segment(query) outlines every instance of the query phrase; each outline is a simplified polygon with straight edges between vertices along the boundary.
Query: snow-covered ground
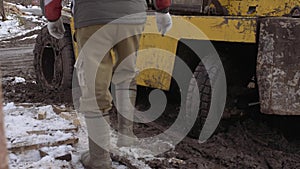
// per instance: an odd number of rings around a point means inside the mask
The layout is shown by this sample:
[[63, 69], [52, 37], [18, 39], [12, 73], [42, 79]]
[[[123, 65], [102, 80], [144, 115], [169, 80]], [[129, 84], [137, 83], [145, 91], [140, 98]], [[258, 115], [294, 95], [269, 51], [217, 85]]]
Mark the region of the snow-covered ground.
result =
[[[86, 126], [83, 115], [77, 112], [70, 107], [66, 107], [65, 105], [47, 105], [36, 103], [17, 103], [10, 102], [8, 103], [4, 103], [3, 108], [5, 129], [7, 141], [7, 147], [9, 151], [9, 166], [13, 169], [24, 169], [29, 168], [44, 169], [49, 168], [53, 169], [68, 168], [83, 169], [83, 167], [79, 160], [82, 152], [88, 149], [87, 133]], [[140, 141], [136, 146], [119, 148], [116, 146], [117, 140], [117, 132], [112, 129], [111, 132], [111, 152], [115, 155], [125, 157], [134, 167], [142, 169], [152, 169], [145, 163], [149, 160], [155, 159], [160, 160], [160, 158], [155, 158], [151, 149], [158, 149], [162, 146], [167, 146], [171, 149], [175, 148], [170, 143], [157, 140], [153, 140], [146, 142]], [[27, 81], [21, 77], [8, 77], [2, 79], [2, 83], [7, 84], [28, 83], [32, 83], [31, 81]], [[55, 143], [75, 138], [79, 141], [71, 145], [63, 144], [56, 145]], [[55, 158], [66, 154], [70, 154], [72, 159], [68, 161], [57, 159]], [[113, 163], [114, 168], [119, 169], [126, 169], [127, 167], [115, 161]], [[46, 156], [41, 156], [40, 151], [47, 152]], [[46, 116], [38, 117], [42, 114]], [[75, 123], [75, 119], [80, 123]]]
[[[6, 13], [7, 17], [7, 20], [3, 22], [3, 21], [0, 20], [0, 41], [4, 41], [15, 37], [24, 35], [27, 33], [32, 31], [41, 29], [42, 26], [46, 24], [46, 19], [43, 17], [41, 17], [41, 11], [39, 7], [35, 6], [33, 6], [25, 7], [21, 5], [17, 5], [10, 3], [6, 3], [9, 7], [7, 8], [11, 8], [15, 10], [10, 10]], [[26, 28], [24, 22], [26, 22], [29, 21], [36, 24], [37, 26], [29, 28]], [[37, 36], [33, 36], [31, 37], [26, 37], [29, 38], [34, 38]]]
[[[9, 151], [9, 164], [10, 168], [15, 169], [38, 168], [36, 169], [52, 168], [50, 169], [71, 168], [82, 169], [83, 167], [79, 161], [81, 152], [85, 151], [87, 148], [87, 136], [84, 121], [80, 120], [82, 125], [77, 132], [64, 132], [60, 129], [66, 129], [75, 127], [71, 122], [62, 118], [54, 112], [51, 105], [43, 106], [37, 106], [33, 104], [22, 104], [22, 106], [15, 105], [14, 103], [7, 103], [3, 108], [5, 116], [5, 128], [7, 139], [7, 147], [10, 151], [14, 147], [21, 145], [22, 146], [62, 141], [74, 137], [79, 138], [79, 142], [73, 146], [68, 145], [52, 146], [48, 146], [33, 150], [18, 151], [16, 152]], [[65, 153], [69, 153], [73, 156], [70, 162], [63, 160], [57, 160], [54, 158], [61, 155], [65, 155]], [[42, 120], [37, 120], [37, 114], [42, 111], [46, 112], [46, 119]], [[113, 166], [119, 169], [125, 169], [126, 167], [115, 162], [114, 161]], [[50, 132], [39, 134], [30, 134], [35, 131], [48, 131]], [[39, 150], [46, 152], [48, 152], [48, 155], [41, 157]], [[64, 109], [64, 106], [60, 107]]]
[[[77, 135], [82, 135], [80, 139], [80, 146], [78, 146], [78, 149], [82, 149], [79, 147], [86, 147], [86, 141], [83, 140], [86, 136], [85, 131], [79, 131], [75, 133], [71, 132], [64, 132], [60, 129], [76, 128], [67, 120], [62, 118], [54, 112], [51, 105], [43, 106], [37, 106], [33, 104], [24, 104], [21, 106], [16, 105], [13, 103], [9, 103], [4, 106], [3, 110], [5, 115], [5, 130], [7, 138], [7, 145], [8, 149], [21, 145], [22, 146], [61, 141], [69, 138], [78, 137]], [[41, 157], [38, 150], [21, 151], [13, 152], [10, 151], [9, 156], [9, 162], [10, 168], [16, 168], [14, 169], [25, 168], [82, 168], [82, 167], [78, 160], [79, 158], [79, 153], [77, 153], [77, 148], [70, 146], [66, 145], [57, 146], [41, 148], [41, 149], [45, 151], [46, 148], [52, 153], [44, 157]], [[59, 153], [63, 153], [68, 152], [72, 154], [72, 161], [70, 162], [58, 160], [53, 159]], [[38, 120], [37, 116], [39, 112], [46, 112], [46, 118], [43, 120]], [[48, 133], [36, 134], [32, 134], [28, 132], [34, 132], [35, 131], [49, 131]], [[51, 151], [48, 149], [53, 149]], [[52, 152], [55, 150], [55, 153]]]
[[[37, 169], [46, 168], [56, 169], [63, 168], [72, 168], [81, 169], [83, 168], [79, 160], [82, 152], [86, 150], [88, 146], [87, 141], [87, 133], [84, 118], [79, 114], [77, 115], [81, 125], [78, 129], [78, 131], [68, 132], [64, 132], [64, 129], [71, 129], [75, 127], [70, 120], [67, 120], [58, 115], [53, 109], [52, 105], [43, 106], [38, 104], [25, 103], [17, 105], [11, 102], [4, 105], [3, 109], [5, 118], [4, 122], [7, 139], [7, 146], [9, 150], [9, 164], [11, 169], [39, 168]], [[116, 144], [117, 140], [117, 135], [115, 131], [111, 131], [112, 152], [120, 156], [124, 156], [133, 163], [131, 164], [142, 169], [150, 169], [150, 167], [144, 161], [156, 159], [148, 149], [142, 149], [139, 147], [129, 147], [117, 148]], [[47, 146], [32, 150], [16, 151], [12, 151], [15, 147], [24, 146], [62, 141], [74, 137], [79, 138], [78, 143], [73, 146], [68, 145], [52, 146]], [[70, 162], [55, 159], [59, 154], [63, 155], [70, 152], [72, 159]], [[113, 162], [113, 166], [118, 169], [126, 169], [127, 167], [116, 162]], [[38, 112], [46, 112], [46, 118], [41, 120], [38, 119]], [[152, 145], [148, 144], [146, 145], [153, 147], [163, 144], [157, 140], [156, 142], [152, 142]], [[39, 150], [49, 152], [47, 156], [41, 157]], [[63, 112], [66, 114], [70, 113], [71, 114], [77, 113], [71, 109], [72, 112]], [[59, 109], [66, 109], [64, 105], [60, 105]]]

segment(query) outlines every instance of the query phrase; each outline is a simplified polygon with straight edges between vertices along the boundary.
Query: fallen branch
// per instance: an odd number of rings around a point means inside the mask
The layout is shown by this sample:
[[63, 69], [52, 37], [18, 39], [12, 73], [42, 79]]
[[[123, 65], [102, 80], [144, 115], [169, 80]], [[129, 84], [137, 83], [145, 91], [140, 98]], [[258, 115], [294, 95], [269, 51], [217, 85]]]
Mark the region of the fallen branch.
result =
[[40, 135], [49, 134], [54, 132], [61, 131], [66, 133], [75, 131], [76, 133], [78, 130], [78, 128], [76, 127], [73, 128], [59, 129], [43, 130], [40, 130], [26, 131], [28, 134], [35, 134]]

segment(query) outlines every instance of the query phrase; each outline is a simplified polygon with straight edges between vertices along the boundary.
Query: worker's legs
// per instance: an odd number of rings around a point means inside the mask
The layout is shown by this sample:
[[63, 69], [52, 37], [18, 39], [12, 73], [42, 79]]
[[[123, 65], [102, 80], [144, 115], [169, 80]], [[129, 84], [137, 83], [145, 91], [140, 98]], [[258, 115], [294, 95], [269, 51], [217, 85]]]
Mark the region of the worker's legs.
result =
[[122, 31], [119, 36], [124, 36], [128, 37], [117, 44], [114, 48], [115, 54], [116, 54], [117, 62], [115, 66], [113, 79], [112, 81], [115, 85], [116, 101], [116, 105], [118, 112], [118, 129], [119, 135], [117, 144], [119, 147], [124, 146], [129, 146], [134, 144], [137, 139], [134, 134], [133, 131], [134, 109], [136, 96], [136, 82], [135, 78], [137, 74], [136, 63], [136, 59], [139, 42], [140, 36], [141, 31], [142, 33], [143, 25], [122, 25], [118, 27], [118, 31]]
[[[76, 30], [76, 36], [80, 55], [76, 62], [75, 66], [77, 70], [79, 84], [81, 88], [82, 96], [80, 99], [80, 110], [84, 112], [85, 111], [92, 111], [105, 110], [109, 110], [111, 107], [112, 98], [110, 93], [109, 88], [112, 76], [113, 69], [113, 65], [111, 56], [109, 51], [113, 46], [114, 40], [115, 42], [114, 34], [116, 26], [112, 25], [102, 26], [98, 25], [96, 26], [92, 26], [81, 28]], [[98, 104], [94, 104], [95, 99]], [[100, 59], [102, 59], [100, 64]]]
[[[81, 54], [80, 54], [75, 66], [77, 70], [79, 84], [81, 89], [82, 95], [80, 99], [80, 111], [84, 113], [89, 137], [89, 151], [84, 153], [81, 158], [83, 165], [87, 168], [97, 169], [100, 168], [102, 169], [111, 168], [111, 161], [109, 152], [110, 142], [110, 135], [109, 116], [108, 111], [111, 107], [112, 98], [108, 89], [110, 84], [112, 73], [113, 65], [109, 50], [113, 44], [113, 39], [111, 38], [113, 27], [107, 30], [103, 30], [95, 35], [91, 35], [98, 30], [102, 26], [91, 26], [79, 29], [78, 29], [76, 34], [77, 40]], [[99, 64], [101, 56], [103, 58]]]

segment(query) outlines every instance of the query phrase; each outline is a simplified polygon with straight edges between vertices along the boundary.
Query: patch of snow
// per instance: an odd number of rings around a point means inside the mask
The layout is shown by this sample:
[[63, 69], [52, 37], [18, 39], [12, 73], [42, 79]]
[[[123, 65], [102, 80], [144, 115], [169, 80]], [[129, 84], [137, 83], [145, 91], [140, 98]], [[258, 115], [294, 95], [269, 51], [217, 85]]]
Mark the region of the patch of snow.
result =
[[5, 83], [10, 83], [14, 84], [21, 83], [25, 83], [26, 81], [24, 78], [20, 77], [4, 77], [6, 78], [2, 78], [2, 82]]
[[36, 81], [28, 80], [25, 79], [21, 77], [4, 77], [1, 79], [2, 83], [2, 84], [6, 85], [20, 83], [26, 84], [24, 83], [28, 84], [29, 83], [36, 84]]
[[8, 37], [6, 33], [6, 36], [3, 36], [3, 34], [1, 34], [1, 27], [0, 30], [0, 40], [5, 41], [6, 41], [11, 38], [21, 36], [33, 31], [38, 30], [39, 30], [43, 27], [39, 26], [38, 26], [34, 27], [35, 28], [29, 30], [21, 29], [16, 28], [15, 31], [14, 28], [12, 27], [9, 29], [13, 30], [16, 32], [8, 35], [11, 35], [9, 36]]
[[14, 15], [8, 15], [7, 18], [8, 20], [0, 22], [0, 40], [5, 39], [3, 38], [12, 37], [10, 36], [15, 35], [23, 31], [24, 31], [24, 29], [20, 24], [20, 22], [18, 18]]
[[[68, 121], [60, 117], [53, 112], [52, 106], [35, 107], [29, 108], [25, 108], [21, 106], [15, 106], [14, 103], [9, 103], [3, 107], [5, 115], [5, 121], [6, 135], [9, 141], [7, 143], [8, 147], [12, 147], [14, 145], [21, 144], [25, 144], [25, 145], [34, 143], [36, 144], [48, 142], [53, 142], [67, 139], [73, 137], [72, 133], [64, 133], [60, 131], [55, 131], [51, 132], [51, 135], [47, 134], [42, 135], [30, 134], [26, 132], [33, 131], [38, 131], [45, 130], [43, 131], [51, 130], [55, 130], [69, 128], [74, 128], [75, 126]], [[37, 116], [38, 111], [45, 111], [47, 118], [44, 120], [37, 120], [36, 116]]]
[[172, 150], [176, 147], [170, 142], [164, 141], [157, 139], [147, 139], [147, 141], [143, 140], [145, 139], [140, 139], [138, 144], [134, 145], [130, 147], [122, 147], [120, 148], [116, 146], [117, 140], [117, 132], [112, 130], [111, 135], [111, 152], [114, 154], [125, 157], [129, 160], [130, 160], [131, 164], [138, 168], [145, 169], [151, 169], [151, 167], [146, 164], [146, 161], [155, 160], [153, 159], [160, 160], [164, 159], [165, 158], [160, 158], [153, 156], [162, 149], [168, 149]]
[[16, 109], [16, 107], [14, 103], [13, 102], [9, 102], [11, 103], [6, 103], [8, 104], [4, 105], [3, 110], [5, 112]]
[[39, 35], [36, 34], [31, 36], [25, 37], [19, 40], [21, 41], [29, 39], [34, 39]]
[[[22, 145], [35, 144], [49, 142], [56, 142], [60, 140], [64, 140], [76, 136], [80, 141], [72, 147], [65, 145], [54, 147], [46, 147], [41, 149], [48, 153], [48, 155], [42, 158], [37, 150], [33, 150], [20, 153], [9, 153], [9, 160], [10, 168], [16, 169], [23, 168], [52, 168], [56, 169], [65, 168], [69, 168], [84, 169], [80, 161], [80, 154], [88, 149], [87, 131], [83, 113], [78, 115], [81, 125], [81, 126], [76, 133], [65, 133], [56, 129], [72, 128], [74, 127], [69, 121], [62, 118], [53, 111], [53, 107], [51, 105], [43, 106], [25, 106], [19, 106], [11, 102], [4, 105], [5, 124], [6, 134], [8, 139], [7, 144], [8, 148], [17, 145]], [[172, 144], [167, 142], [163, 142], [159, 140], [153, 140], [147, 143], [142, 141], [139, 145], [135, 146], [118, 148], [116, 145], [117, 139], [117, 131], [111, 131], [111, 141], [112, 153], [118, 155], [125, 157], [130, 160], [131, 164], [141, 169], [151, 169], [151, 167], [146, 164], [147, 161], [155, 159], [161, 160], [163, 158], [158, 158], [154, 156], [151, 147], [170, 146], [172, 149]], [[72, 154], [72, 161], [68, 162], [59, 160], [55, 160], [55, 156], [61, 153], [65, 153], [66, 151]], [[39, 111], [46, 112], [46, 119], [42, 120], [37, 120], [36, 116]], [[51, 131], [51, 134], [28, 134], [27, 131]], [[127, 167], [116, 162], [112, 162], [112, 166], [118, 169], [127, 169]], [[64, 105], [59, 107], [65, 107]]]
[[31, 22], [38, 23], [42, 23], [44, 26], [47, 22], [47, 21], [45, 17], [41, 17], [33, 15], [23, 15], [25, 16], [21, 16], [24, 18], [31, 21]]
[[120, 163], [113, 162], [112, 166], [117, 169], [128, 169], [126, 166], [122, 165], [118, 164]]
[[[9, 14], [6, 21], [0, 21], [0, 39], [1, 41], [5, 41], [8, 39], [15, 37], [24, 35], [27, 33], [32, 31], [41, 29], [45, 24], [46, 26], [47, 21], [44, 17], [40, 17], [42, 16], [40, 8], [36, 6], [28, 7], [27, 7], [20, 5], [16, 5], [11, 3], [7, 3], [13, 6], [14, 6], [24, 12], [26, 14], [19, 15], [21, 14]], [[25, 29], [23, 25], [24, 19], [38, 25], [35, 28]]]
[[26, 81], [24, 78], [20, 77], [14, 77], [14, 81], [11, 83], [15, 84], [20, 83], [25, 83]]
[[[27, 131], [55, 130], [56, 129], [73, 128], [74, 126], [69, 121], [62, 118], [54, 112], [51, 105], [43, 106], [27, 106], [19, 106], [12, 102], [4, 104], [3, 108], [5, 117], [5, 127], [7, 139], [8, 139], [7, 144], [8, 148], [14, 145], [33, 144], [63, 140], [73, 137], [73, 133], [65, 133], [59, 130], [51, 133], [52, 134], [43, 134], [39, 135], [35, 134], [28, 134]], [[80, 161], [80, 156], [83, 151], [87, 150], [88, 146], [86, 126], [84, 121], [84, 117], [82, 114], [78, 114], [82, 126], [76, 134], [79, 139], [79, 143], [73, 146], [64, 145], [55, 147], [46, 147], [40, 148], [48, 153], [46, 157], [41, 158], [38, 150], [32, 150], [19, 153], [9, 153], [9, 164], [11, 169], [20, 169], [35, 168], [33, 169], [47, 168], [56, 169], [67, 168], [84, 169]], [[54, 157], [63, 152], [70, 152], [72, 156], [72, 162], [57, 160]], [[45, 111], [47, 118], [43, 120], [37, 120], [36, 116], [39, 111]], [[127, 167], [116, 162], [112, 162], [112, 167], [119, 169], [127, 169]], [[59, 107], [65, 107], [65, 104]]]
[[60, 145], [62, 146], [48, 147], [44, 147], [40, 149], [45, 152], [50, 156], [56, 158], [54, 157], [65, 155], [67, 153], [72, 153], [73, 150], [74, 152], [74, 148], [70, 145]]
[[24, 168], [44, 169], [63, 169], [63, 168], [67, 169], [72, 168], [71, 164], [70, 163], [66, 161], [56, 160], [52, 157], [50, 156], [46, 156], [41, 159], [32, 163], [28, 163], [22, 164], [25, 166], [20, 167], [19, 165], [18, 167], [26, 169]]

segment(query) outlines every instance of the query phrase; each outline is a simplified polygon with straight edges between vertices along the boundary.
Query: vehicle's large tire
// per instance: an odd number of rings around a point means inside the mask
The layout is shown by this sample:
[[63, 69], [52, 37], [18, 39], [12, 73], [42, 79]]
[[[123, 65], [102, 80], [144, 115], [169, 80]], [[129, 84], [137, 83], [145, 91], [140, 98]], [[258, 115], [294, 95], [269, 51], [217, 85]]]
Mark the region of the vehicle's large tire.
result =
[[57, 90], [64, 89], [72, 87], [72, 77], [75, 59], [74, 54], [73, 47], [71, 30], [69, 25], [65, 23], [65, 33], [63, 38], [58, 40], [50, 35], [46, 26], [42, 29], [40, 33], [36, 39], [36, 43], [34, 49], [34, 68], [35, 66], [37, 84], [39, 84], [43, 89], [48, 90]]
[[[199, 103], [199, 110], [198, 115], [193, 127], [192, 128], [189, 133], [188, 136], [194, 138], [198, 138], [209, 112], [210, 105], [211, 99], [211, 88], [210, 79], [206, 69], [202, 62], [199, 62], [199, 63], [194, 72], [194, 76], [196, 80], [197, 81], [191, 81], [188, 90], [186, 102], [186, 115], [188, 116], [193, 113], [194, 110], [191, 109], [198, 105], [194, 105]], [[200, 101], [200, 105], [198, 99], [198, 98], [199, 97], [195, 98], [195, 93], [199, 91]]]

